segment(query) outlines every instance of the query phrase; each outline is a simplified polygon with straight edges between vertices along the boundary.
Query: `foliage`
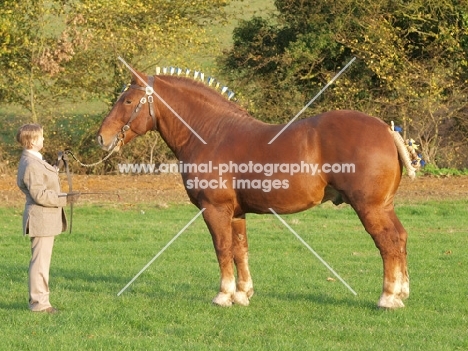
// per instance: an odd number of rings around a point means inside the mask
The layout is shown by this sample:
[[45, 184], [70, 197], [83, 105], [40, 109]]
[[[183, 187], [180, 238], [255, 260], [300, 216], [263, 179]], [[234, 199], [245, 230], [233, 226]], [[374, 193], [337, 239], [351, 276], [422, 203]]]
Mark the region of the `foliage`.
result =
[[[194, 67], [194, 58], [202, 47], [208, 55], [213, 49], [213, 39], [209, 39], [206, 33], [209, 26], [222, 23], [225, 19], [224, 9], [228, 0], [193, 1], [188, 4], [182, 0], [169, 1], [159, 0], [146, 1], [138, 0], [119, 1], [101, 0], [37, 0], [13, 1], [7, 0], [0, 3], [0, 68], [4, 73], [0, 78], [0, 100], [3, 104], [13, 104], [22, 106], [21, 114], [10, 126], [15, 131], [23, 122], [34, 121], [44, 125], [47, 133], [54, 137], [53, 147], [61, 145], [79, 147], [84, 156], [98, 156], [100, 152], [92, 141], [102, 118], [102, 114], [117, 97], [124, 83], [128, 83], [130, 75], [126, 68], [118, 61], [118, 55], [140, 70], [149, 72], [155, 65], [167, 62]], [[72, 110], [58, 111], [57, 106], [71, 107], [70, 103], [85, 102], [91, 104], [100, 101], [105, 103], [96, 114], [85, 112], [81, 114]]]
[[420, 0], [399, 2], [342, 0], [338, 2], [286, 0], [276, 0], [278, 13], [267, 19], [255, 18], [242, 22], [234, 32], [234, 45], [219, 62], [229, 71], [242, 96], [248, 96], [247, 104], [256, 116], [266, 121], [283, 122], [290, 120], [354, 55], [358, 58], [351, 68], [330, 87], [312, 108], [311, 113], [340, 108], [357, 109], [402, 125], [409, 134], [421, 144], [424, 160], [442, 166], [463, 167], [468, 165], [468, 129], [466, 100], [468, 77], [468, 3], [454, 0], [428, 2]]
[[339, 281], [327, 280], [331, 275], [301, 243], [273, 216], [248, 216], [251, 268], [256, 291], [249, 307], [216, 308], [210, 302], [219, 287], [219, 270], [211, 240], [204, 222], [199, 217], [119, 298], [117, 294], [198, 212], [193, 206], [172, 206], [162, 209], [152, 205], [117, 203], [106, 206], [75, 204], [73, 235], [63, 234], [56, 239], [51, 270], [51, 302], [62, 311], [58, 315], [34, 314], [27, 310], [27, 269], [30, 255], [29, 240], [21, 237], [21, 209], [0, 208], [0, 222], [2, 227], [0, 267], [3, 283], [0, 287], [0, 321], [3, 331], [2, 348], [6, 350], [58, 349], [71, 350], [183, 350], [312, 350], [467, 350], [466, 266], [468, 261], [466, 253], [467, 200], [448, 200], [397, 205], [397, 211], [409, 234], [409, 265], [411, 281], [411, 295], [404, 309], [393, 311], [378, 310], [375, 306], [381, 289], [382, 267], [378, 251], [350, 207], [321, 206], [312, 210], [284, 217], [288, 224], [328, 262], [359, 294], [354, 297]]
[[71, 78], [65, 70], [66, 63], [72, 60], [77, 50], [85, 50], [90, 39], [83, 27], [85, 20], [83, 16], [75, 11], [72, 4], [48, 1], [36, 1], [28, 0], [20, 2], [7, 0], [0, 4], [0, 66], [4, 74], [0, 78], [0, 100], [7, 103], [17, 103], [26, 108], [30, 111], [32, 121], [39, 122], [37, 105], [48, 106], [64, 96], [63, 83]]
[[421, 174], [439, 177], [461, 176], [465, 176], [468, 175], [468, 168], [463, 169], [445, 168], [439, 168], [436, 166], [432, 165], [428, 165], [421, 169]]
[[197, 1], [186, 7], [184, 1], [111, 1], [107, 0], [61, 1], [46, 0], [40, 1], [27, 0], [22, 2], [6, 1], [0, 4], [1, 24], [0, 68], [8, 74], [2, 77], [0, 88], [2, 101], [12, 103], [22, 103], [32, 114], [35, 121], [35, 105], [46, 105], [59, 101], [64, 98], [87, 99], [91, 97], [112, 98], [120, 91], [120, 81], [127, 81], [129, 75], [125, 68], [118, 62], [117, 57], [122, 56], [131, 63], [144, 69], [158, 62], [163, 57], [174, 57], [180, 61], [180, 53], [185, 51], [194, 53], [208, 41], [204, 34], [208, 22], [223, 15], [222, 8], [226, 1]]
[[[277, 11], [241, 23], [233, 32], [233, 47], [220, 58], [218, 67], [213, 67], [210, 57], [215, 56], [220, 29], [229, 18], [242, 15], [230, 13], [229, 0], [175, 1], [46, 0], [0, 1], [0, 95], [2, 120], [0, 160], [13, 164], [18, 152], [13, 137], [20, 124], [34, 120], [44, 125], [47, 133], [47, 158], [52, 158], [56, 150], [71, 147], [82, 156], [84, 162], [93, 162], [103, 155], [94, 142], [94, 135], [102, 118], [130, 76], [116, 58], [121, 56], [138, 69], [150, 73], [154, 65], [177, 65], [195, 68], [205, 64], [236, 91], [236, 95], [253, 116], [274, 123], [287, 122], [355, 55], [358, 59], [310, 108], [309, 115], [332, 109], [357, 109], [403, 126], [406, 133], [422, 145], [423, 159], [439, 167], [468, 168], [468, 108], [466, 104], [468, 76], [468, 15], [468, 2], [455, 0], [431, 1], [321, 1], [275, 0]], [[117, 156], [130, 162], [145, 154], [155, 145], [161, 160], [170, 155], [162, 142], [148, 136], [133, 143], [131, 150], [125, 150]], [[113, 164], [107, 164], [95, 171], [102, 172], [113, 169]], [[77, 107], [76, 101], [84, 103], [88, 108]], [[256, 1], [241, 6], [258, 6]]]

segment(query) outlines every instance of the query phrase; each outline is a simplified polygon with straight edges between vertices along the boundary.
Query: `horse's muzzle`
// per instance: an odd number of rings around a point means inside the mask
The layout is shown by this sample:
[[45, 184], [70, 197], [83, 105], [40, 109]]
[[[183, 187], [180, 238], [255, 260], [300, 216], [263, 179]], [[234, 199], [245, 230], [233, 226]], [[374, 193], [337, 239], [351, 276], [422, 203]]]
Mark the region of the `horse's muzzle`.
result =
[[97, 141], [100, 147], [104, 150], [109, 152], [110, 151], [114, 149], [116, 149], [113, 151], [118, 151], [118, 150], [120, 147], [121, 146], [116, 144], [118, 144], [118, 137], [116, 136], [110, 143], [106, 145], [104, 141], [104, 139], [100, 133], [97, 137]]

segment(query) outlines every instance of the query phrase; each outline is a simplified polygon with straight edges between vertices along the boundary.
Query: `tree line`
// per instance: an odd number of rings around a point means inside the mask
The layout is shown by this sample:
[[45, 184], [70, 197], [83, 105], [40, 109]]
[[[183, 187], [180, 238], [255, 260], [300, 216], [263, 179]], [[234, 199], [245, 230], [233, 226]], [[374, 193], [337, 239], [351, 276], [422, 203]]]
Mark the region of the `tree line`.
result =
[[[276, 11], [271, 14], [244, 20], [233, 30], [233, 46], [222, 53], [216, 52], [216, 35], [210, 29], [219, 27], [230, 17], [228, 0], [175, 1], [155, 0], [142, 1], [80, 0], [25, 0], [21, 2], [6, 0], [0, 4], [0, 102], [1, 106], [18, 105], [25, 111], [21, 118], [2, 112], [3, 131], [0, 161], [17, 157], [11, 133], [24, 121], [36, 121], [45, 125], [53, 149], [74, 145], [86, 160], [94, 160], [102, 154], [94, 142], [94, 135], [103, 114], [57, 115], [53, 109], [65, 101], [99, 101], [111, 105], [128, 79], [128, 73], [116, 58], [122, 56], [140, 70], [151, 73], [155, 66], [168, 63], [185, 67], [200, 66], [200, 52], [211, 59], [211, 68], [236, 91], [239, 102], [256, 118], [273, 123], [286, 123], [353, 57], [357, 58], [347, 71], [309, 108], [303, 117], [334, 109], [356, 109], [402, 126], [406, 137], [416, 139], [426, 162], [441, 167], [468, 168], [468, 109], [467, 105], [468, 61], [468, 3], [460, 0], [336, 0], [275, 0]], [[169, 151], [153, 136], [139, 139], [134, 147], [125, 149], [114, 161], [148, 162], [148, 150], [156, 150], [154, 159], [170, 157]], [[116, 165], [106, 164], [99, 171], [111, 170]]]
[[[71, 147], [78, 152], [85, 162], [90, 162], [103, 154], [94, 142], [95, 134], [103, 115], [84, 112], [76, 113], [57, 112], [57, 107], [70, 106], [77, 102], [102, 103], [110, 106], [122, 90], [122, 85], [129, 82], [129, 73], [116, 58], [121, 56], [139, 70], [151, 73], [156, 65], [169, 62], [175, 65], [193, 67], [201, 50], [208, 56], [213, 56], [213, 39], [207, 34], [210, 26], [219, 25], [226, 21], [225, 9], [227, 2], [223, 0], [200, 0], [189, 2], [182, 0], [127, 0], [123, 1], [103, 0], [5, 0], [0, 4], [0, 106], [7, 111], [11, 104], [21, 107], [21, 113], [15, 115], [4, 111], [2, 118], [3, 126], [0, 159], [14, 163], [18, 152], [14, 140], [15, 130], [24, 122], [38, 122], [45, 126], [47, 142], [46, 156], [53, 159], [55, 150]], [[137, 147], [117, 156], [121, 159], [136, 159], [148, 152], [141, 150], [156, 146], [147, 136], [137, 141]], [[107, 168], [113, 169], [108, 163]]]
[[406, 138], [413, 138], [420, 145], [423, 157], [427, 162], [443, 167], [468, 168], [468, 105], [467, 101], [468, 65], [468, 2], [453, 0], [408, 0], [404, 1], [372, 0], [363, 1], [349, 0], [332, 1], [316, 0], [275, 0], [277, 12], [267, 18], [257, 17], [243, 22], [234, 31], [234, 46], [219, 60], [242, 92], [249, 107], [259, 118], [275, 122], [288, 120], [310, 99], [353, 57], [358, 58], [348, 72], [337, 80], [310, 109], [310, 115], [332, 109], [356, 109], [401, 125]]

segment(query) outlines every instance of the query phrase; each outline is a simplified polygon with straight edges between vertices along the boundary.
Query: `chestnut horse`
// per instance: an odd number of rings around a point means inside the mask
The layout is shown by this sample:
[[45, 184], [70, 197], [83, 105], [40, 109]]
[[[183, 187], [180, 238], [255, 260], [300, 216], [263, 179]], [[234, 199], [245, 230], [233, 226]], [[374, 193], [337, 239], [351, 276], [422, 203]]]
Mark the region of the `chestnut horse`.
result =
[[[328, 200], [338, 204], [344, 202], [352, 206], [380, 252], [383, 262], [383, 290], [377, 305], [384, 308], [404, 307], [402, 300], [409, 296], [409, 282], [406, 253], [407, 232], [395, 214], [393, 200], [401, 179], [403, 164], [413, 173], [407, 151], [399, 145], [390, 127], [381, 120], [356, 111], [332, 111], [294, 122], [280, 134], [274, 142], [269, 143], [284, 126], [267, 124], [253, 118], [237, 104], [230, 101], [213, 89], [191, 79], [174, 76], [150, 76], [134, 72], [131, 84], [122, 94], [100, 127], [97, 138], [101, 147], [107, 151], [117, 150], [135, 137], [156, 129], [180, 162], [185, 165], [212, 165], [211, 171], [195, 166], [181, 172], [186, 191], [192, 203], [200, 209], [204, 209], [203, 218], [211, 234], [221, 273], [220, 290], [212, 303], [227, 307], [234, 303], [247, 306], [254, 291], [248, 263], [248, 245], [246, 231], [246, 213], [271, 214], [270, 208], [279, 214], [289, 214], [305, 210]], [[353, 165], [343, 172], [339, 165]], [[237, 284], [233, 266], [237, 268]], [[313, 164], [317, 172], [311, 172]]]

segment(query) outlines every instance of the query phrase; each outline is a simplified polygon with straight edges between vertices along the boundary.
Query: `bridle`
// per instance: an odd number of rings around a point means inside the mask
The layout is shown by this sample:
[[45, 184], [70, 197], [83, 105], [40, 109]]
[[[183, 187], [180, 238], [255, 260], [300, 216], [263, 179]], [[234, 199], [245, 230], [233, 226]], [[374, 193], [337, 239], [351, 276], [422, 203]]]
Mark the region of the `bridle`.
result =
[[[131, 129], [131, 123], [133, 122], [143, 106], [147, 101], [149, 105], [149, 113], [153, 121], [153, 130], [157, 130], [157, 122], [153, 103], [154, 101], [153, 95], [154, 91], [153, 87], [154, 83], [154, 76], [150, 76], [148, 79], [148, 84], [145, 88], [135, 84], [127, 86], [122, 93], [122, 94], [130, 88], [145, 91], [145, 95], [140, 99], [139, 103], [131, 115], [128, 121], [117, 135], [116, 140], [113, 147], [108, 154], [108, 155], [97, 162], [90, 164], [85, 164], [78, 160], [78, 159], [70, 150], [60, 151], [58, 157], [58, 161], [63, 161], [65, 168], [69, 190], [69, 194], [107, 194], [107, 192], [97, 192], [89, 193], [73, 192], [72, 180], [68, 161], [67, 154], [71, 155], [81, 166], [88, 167], [93, 167], [105, 161], [112, 155], [119, 145], [124, 140], [126, 132]], [[70, 233], [72, 232], [73, 214], [73, 201], [70, 204], [70, 216], [69, 227]], [[117, 195], [120, 200], [120, 197], [118, 193], [111, 193], [109, 194]], [[140, 135], [141, 134], [133, 130], [136, 134]]]
[[[157, 122], [155, 114], [153, 92], [154, 94], [153, 84], [154, 86], [154, 76], [150, 76], [148, 79], [148, 86], [142, 87], [136, 84], [133, 84], [127, 87], [124, 91], [128, 89], [135, 89], [145, 91], [145, 95], [140, 100], [137, 106], [131, 115], [127, 123], [123, 126], [121, 130], [117, 135], [117, 141], [116, 145], [123, 141], [125, 137], [126, 132], [131, 129], [131, 124], [134, 120], [140, 111], [143, 106], [148, 102], [149, 108], [149, 113], [152, 119], [153, 123], [153, 130], [157, 130]], [[132, 129], [136, 134], [140, 135], [141, 134]]]

